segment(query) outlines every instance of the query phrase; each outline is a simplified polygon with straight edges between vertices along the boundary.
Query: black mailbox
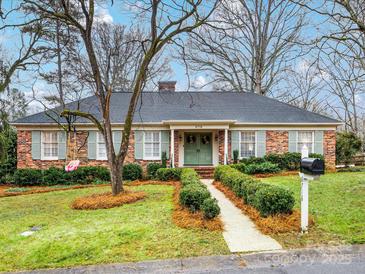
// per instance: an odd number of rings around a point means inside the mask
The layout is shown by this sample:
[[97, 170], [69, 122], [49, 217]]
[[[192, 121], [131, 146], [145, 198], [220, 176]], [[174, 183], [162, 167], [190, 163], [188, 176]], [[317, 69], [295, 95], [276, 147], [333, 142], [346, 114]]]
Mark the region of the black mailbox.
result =
[[324, 161], [320, 159], [316, 158], [303, 158], [301, 161], [300, 169], [301, 173], [307, 174], [310, 175], [323, 175], [324, 173], [325, 168]]

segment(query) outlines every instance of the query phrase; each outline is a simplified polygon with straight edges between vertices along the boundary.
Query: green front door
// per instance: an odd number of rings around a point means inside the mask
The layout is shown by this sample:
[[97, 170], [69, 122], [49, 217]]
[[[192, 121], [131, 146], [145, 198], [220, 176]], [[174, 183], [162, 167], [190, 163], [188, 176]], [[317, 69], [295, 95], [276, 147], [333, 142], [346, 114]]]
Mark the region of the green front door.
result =
[[212, 165], [212, 133], [185, 133], [184, 139], [184, 165], [200, 166], [207, 165]]

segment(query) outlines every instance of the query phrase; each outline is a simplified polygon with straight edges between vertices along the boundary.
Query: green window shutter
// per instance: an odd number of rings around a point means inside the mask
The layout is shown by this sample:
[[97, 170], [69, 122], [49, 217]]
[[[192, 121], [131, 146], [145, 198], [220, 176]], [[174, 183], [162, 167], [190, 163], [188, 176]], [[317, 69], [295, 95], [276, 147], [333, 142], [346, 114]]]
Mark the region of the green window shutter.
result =
[[288, 148], [289, 152], [297, 152], [297, 138], [298, 132], [296, 131], [289, 131], [288, 134]]
[[[231, 156], [233, 160], [234, 156], [233, 153], [235, 150], [239, 151], [239, 137], [240, 131], [234, 130], [232, 131], [231, 132]], [[239, 156], [240, 158], [240, 155]]]
[[59, 132], [58, 133], [58, 159], [62, 160], [65, 159], [66, 159], [67, 148], [66, 143], [67, 139], [67, 135], [65, 131], [61, 131]]
[[32, 159], [41, 159], [41, 131], [32, 131], [31, 134], [31, 141], [32, 139], [31, 147]]
[[120, 145], [121, 147], [122, 136], [122, 132], [121, 130], [117, 130], [112, 132], [113, 136], [113, 140], [114, 148], [115, 153], [117, 154], [119, 153]]
[[256, 132], [257, 142], [257, 157], [261, 157], [265, 156], [266, 152], [266, 131], [264, 130], [260, 130]]
[[143, 159], [143, 131], [136, 130], [135, 132], [134, 130], [135, 144], [134, 152], [135, 154], [135, 159]]
[[322, 154], [323, 156], [323, 136], [324, 134], [322, 130], [316, 130], [314, 134], [314, 153]]
[[166, 152], [167, 159], [169, 159], [169, 155], [170, 139], [170, 131], [166, 130], [162, 130], [161, 133], [161, 155], [162, 157], [162, 152]]
[[88, 159], [96, 159], [96, 138], [97, 132], [95, 131], [89, 131], [88, 140]]

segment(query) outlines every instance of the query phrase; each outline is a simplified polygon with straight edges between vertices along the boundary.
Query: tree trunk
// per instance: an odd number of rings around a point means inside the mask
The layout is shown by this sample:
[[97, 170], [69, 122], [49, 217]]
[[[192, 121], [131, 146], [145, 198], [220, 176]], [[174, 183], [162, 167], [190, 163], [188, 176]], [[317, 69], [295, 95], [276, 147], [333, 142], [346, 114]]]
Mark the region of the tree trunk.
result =
[[118, 161], [113, 161], [109, 164], [110, 166], [110, 173], [111, 177], [112, 193], [113, 195], [117, 195], [124, 191], [122, 179], [122, 170], [121, 172], [122, 165], [119, 164]]

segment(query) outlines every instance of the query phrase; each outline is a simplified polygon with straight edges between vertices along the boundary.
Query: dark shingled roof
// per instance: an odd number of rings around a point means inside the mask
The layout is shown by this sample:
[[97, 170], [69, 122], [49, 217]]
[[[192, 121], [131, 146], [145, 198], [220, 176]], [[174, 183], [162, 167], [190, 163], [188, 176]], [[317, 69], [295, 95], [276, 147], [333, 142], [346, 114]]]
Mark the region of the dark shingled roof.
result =
[[[160, 122], [164, 120], [235, 120], [239, 123], [272, 123], [279, 124], [292, 123], [325, 124], [331, 123], [336, 124], [340, 124], [337, 120], [292, 106], [274, 99], [252, 93], [220, 92], [144, 92], [138, 104], [134, 119], [134, 123], [149, 122]], [[123, 123], [127, 111], [131, 93], [127, 92], [121, 92], [112, 94], [111, 103], [111, 119], [112, 123]], [[14, 124], [23, 124], [34, 123], [38, 124], [53, 123], [54, 121], [50, 116], [61, 122], [65, 120], [60, 120], [55, 113], [60, 113], [57, 108], [52, 111], [43, 112], [25, 117], [14, 122]], [[81, 100], [78, 104], [75, 102], [68, 104], [67, 108], [75, 110], [80, 103], [80, 110], [91, 113], [98, 118], [101, 117], [96, 96], [92, 96]], [[78, 122], [87, 122], [83, 119], [78, 119]]]

